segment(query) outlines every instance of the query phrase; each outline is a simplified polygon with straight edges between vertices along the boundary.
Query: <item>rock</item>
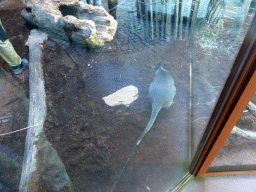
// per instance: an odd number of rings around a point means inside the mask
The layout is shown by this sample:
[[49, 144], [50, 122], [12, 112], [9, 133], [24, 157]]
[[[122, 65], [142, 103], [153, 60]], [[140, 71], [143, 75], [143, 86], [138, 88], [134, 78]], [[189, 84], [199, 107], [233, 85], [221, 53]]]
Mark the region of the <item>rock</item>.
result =
[[134, 101], [138, 98], [138, 88], [132, 85], [125, 87], [119, 90], [112, 94], [105, 97], [103, 97], [103, 99], [107, 105], [111, 106], [111, 107], [119, 105], [123, 105], [128, 106]]
[[102, 7], [93, 6], [85, 3], [78, 0], [37, 0], [33, 1], [29, 1], [26, 3], [26, 7], [21, 14], [24, 19], [29, 23], [36, 26], [40, 29], [48, 33], [50, 36], [72, 42], [72, 43], [85, 45], [90, 47], [95, 48], [103, 46], [105, 42], [113, 40], [115, 34], [117, 29], [117, 21]]
[[35, 143], [37, 147], [38, 151], [36, 157], [37, 160], [36, 169], [32, 174], [31, 179], [30, 177], [28, 191], [38, 192], [43, 191], [51, 191], [72, 192], [73, 190], [71, 181], [69, 178], [66, 171], [65, 166], [58, 155], [57, 151], [53, 148], [51, 144], [48, 140], [43, 130], [39, 135], [39, 139]]

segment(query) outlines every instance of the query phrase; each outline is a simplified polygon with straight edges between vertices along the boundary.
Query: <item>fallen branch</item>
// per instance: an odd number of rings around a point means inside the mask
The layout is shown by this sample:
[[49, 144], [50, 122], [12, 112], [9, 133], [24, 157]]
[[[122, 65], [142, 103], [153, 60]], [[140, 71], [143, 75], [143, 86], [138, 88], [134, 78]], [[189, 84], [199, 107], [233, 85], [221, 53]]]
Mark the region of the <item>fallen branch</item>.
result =
[[247, 106], [246, 108], [256, 117], [256, 105], [250, 101]]
[[255, 140], [256, 138], [256, 132], [244, 130], [241, 129], [236, 126], [235, 125], [231, 132], [231, 134], [237, 135], [243, 137], [247, 138], [248, 139]]

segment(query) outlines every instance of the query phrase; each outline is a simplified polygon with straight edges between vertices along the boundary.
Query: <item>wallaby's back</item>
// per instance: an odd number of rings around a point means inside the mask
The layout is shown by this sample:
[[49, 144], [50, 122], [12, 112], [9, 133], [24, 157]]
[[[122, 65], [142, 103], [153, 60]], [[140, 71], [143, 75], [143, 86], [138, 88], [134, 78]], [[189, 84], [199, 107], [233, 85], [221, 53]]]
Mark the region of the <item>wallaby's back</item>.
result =
[[173, 102], [174, 97], [176, 93], [176, 88], [174, 84], [174, 81], [170, 74], [159, 64], [157, 68], [156, 69], [156, 75], [153, 81], [150, 85], [149, 88], [149, 96], [151, 100], [152, 104], [152, 110], [151, 117], [146, 128], [145, 129], [137, 143], [137, 145], [138, 145], [146, 134], [151, 128], [159, 112], [163, 107], [165, 108], [169, 108]]

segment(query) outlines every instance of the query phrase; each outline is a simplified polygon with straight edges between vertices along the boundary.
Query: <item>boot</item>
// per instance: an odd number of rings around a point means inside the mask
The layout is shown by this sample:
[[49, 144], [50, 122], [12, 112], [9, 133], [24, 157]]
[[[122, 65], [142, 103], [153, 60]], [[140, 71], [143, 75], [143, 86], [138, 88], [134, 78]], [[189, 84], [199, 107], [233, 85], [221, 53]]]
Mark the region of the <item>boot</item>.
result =
[[22, 59], [21, 62], [22, 63], [16, 66], [11, 66], [11, 68], [13, 71], [13, 72], [15, 75], [20, 74], [23, 72], [24, 68], [28, 66], [29, 63], [27, 59]]

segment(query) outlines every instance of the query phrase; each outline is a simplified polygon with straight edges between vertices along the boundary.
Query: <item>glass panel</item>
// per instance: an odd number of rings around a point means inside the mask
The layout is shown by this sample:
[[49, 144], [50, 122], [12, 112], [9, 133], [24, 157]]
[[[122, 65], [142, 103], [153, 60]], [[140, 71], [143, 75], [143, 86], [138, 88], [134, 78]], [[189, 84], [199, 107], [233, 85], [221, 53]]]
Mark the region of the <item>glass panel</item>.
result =
[[253, 17], [253, 3], [249, 6], [251, 1], [245, 1], [242, 3], [239, 1], [226, 1], [212, 0], [208, 7], [206, 17], [201, 21], [196, 22], [193, 29], [193, 38], [191, 42], [192, 81], [192, 125], [194, 133], [194, 145], [196, 149], [204, 132], [219, 95], [223, 87], [239, 49]]
[[[139, 25], [140, 20], [133, 11], [134, 7], [126, 2], [119, 6], [116, 12], [116, 17], [118, 24], [116, 38], [105, 46], [99, 49], [88, 51], [84, 49], [63, 44], [51, 46], [47, 44], [44, 50], [43, 68], [45, 75], [45, 85], [47, 96], [47, 116], [45, 124], [45, 130], [47, 137], [57, 151], [65, 166], [76, 191], [164, 191], [168, 188], [175, 185], [185, 174], [184, 167], [189, 166], [186, 162], [189, 91], [189, 54], [187, 54], [189, 44], [187, 39], [181, 41], [172, 39], [170, 44], [164, 37], [151, 37], [151, 24], [144, 18], [146, 30], [143, 32]], [[136, 145], [150, 118], [151, 112], [151, 105], [149, 97], [149, 85], [153, 81], [155, 74], [151, 67], [161, 62], [163, 66], [171, 75], [175, 82], [177, 92], [174, 98], [174, 104], [169, 108], [160, 111], [151, 130], [146, 134], [139, 145]], [[108, 99], [128, 86], [133, 94], [131, 99], [127, 99], [128, 93], [122, 93], [121, 102], [117, 102], [119, 98], [115, 95], [114, 99]], [[136, 99], [130, 104], [128, 102], [134, 98]], [[126, 105], [121, 104], [127, 101]]]
[[[56, 186], [67, 186], [68, 180], [58, 178], [58, 168], [60, 161], [64, 164], [61, 171], [66, 172], [72, 183], [75, 191], [164, 191], [173, 187], [186, 174], [191, 156], [191, 143], [197, 146], [231, 67], [236, 54], [252, 17], [249, 7], [250, 1], [224, 1], [220, 0], [200, 1], [169, 0], [165, 1], [145, 0], [140, 1], [130, 0], [110, 1], [88, 0], [87, 3], [105, 7], [113, 17], [102, 9], [79, 2], [59, 5], [57, 1], [40, 9], [32, 2], [21, 14], [28, 22], [25, 27], [21, 20], [12, 25], [7, 23], [15, 18], [20, 19], [21, 8], [15, 12], [10, 11], [0, 12], [6, 19], [4, 24], [16, 50], [20, 43], [24, 46], [29, 34], [28, 28], [34, 26], [49, 34], [49, 39], [43, 44], [44, 48], [40, 62], [35, 62], [33, 57], [40, 57], [40, 53], [30, 47], [30, 70], [41, 62], [44, 75], [47, 111], [44, 127], [46, 137], [40, 135], [39, 142], [35, 142], [40, 152], [36, 157], [39, 176], [39, 185], [44, 184], [56, 191]], [[20, 132], [22, 143], [17, 135], [1, 137], [10, 143], [9, 147], [20, 149], [23, 155], [25, 142], [25, 132]], [[161, 109], [152, 127], [139, 142], [141, 136], [151, 117], [151, 100], [155, 109]], [[18, 75], [19, 81], [24, 81], [26, 91], [29, 83], [24, 75]], [[20, 128], [26, 126], [19, 117], [14, 117]], [[25, 113], [25, 109], [20, 107], [14, 110], [17, 114], [21, 109]], [[2, 99], [6, 104], [10, 102], [7, 97]], [[156, 64], [162, 63], [163, 69]], [[116, 30], [115, 19], [118, 24]], [[52, 147], [58, 152], [53, 152]], [[49, 8], [50, 10], [40, 11]]]
[[223, 146], [211, 165], [210, 168], [221, 167], [217, 170], [228, 169], [230, 165], [234, 168], [238, 168], [243, 165], [255, 166], [256, 158], [255, 146], [256, 136], [256, 93], [247, 106], [242, 115]]

